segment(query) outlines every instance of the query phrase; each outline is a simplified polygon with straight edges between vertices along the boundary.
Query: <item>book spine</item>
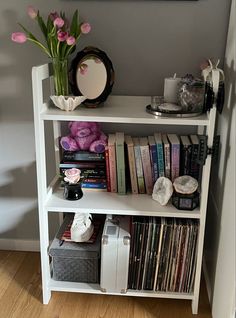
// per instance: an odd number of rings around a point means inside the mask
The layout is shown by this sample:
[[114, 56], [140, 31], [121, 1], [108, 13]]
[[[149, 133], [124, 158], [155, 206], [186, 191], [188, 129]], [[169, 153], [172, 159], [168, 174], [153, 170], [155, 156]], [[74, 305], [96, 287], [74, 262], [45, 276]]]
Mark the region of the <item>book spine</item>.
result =
[[150, 145], [150, 154], [152, 170], [153, 181], [153, 185], [155, 182], [158, 178], [158, 164], [157, 149], [156, 145]]
[[116, 150], [117, 176], [117, 185], [118, 193], [121, 194], [125, 194], [126, 192], [125, 173], [125, 167], [124, 148], [124, 144], [116, 144]]
[[144, 194], [145, 192], [145, 187], [143, 173], [141, 157], [140, 147], [138, 146], [134, 146], [135, 159], [136, 165], [137, 179], [139, 192], [140, 194]]
[[165, 169], [165, 177], [169, 178], [170, 180], [171, 176], [171, 168], [170, 151], [170, 146], [169, 144], [165, 144], [164, 147], [164, 153]]
[[109, 154], [108, 147], [106, 147], [105, 150], [105, 155], [106, 169], [106, 173], [107, 187], [107, 191], [110, 192], [111, 192], [110, 174], [109, 161]]
[[[89, 178], [88, 177], [96, 178], [94, 177], [100, 178], [98, 177], [103, 178], [105, 178], [106, 174], [105, 169], [82, 169], [81, 167], [80, 171], [81, 169], [81, 176]], [[63, 177], [64, 175], [66, 170], [70, 168], [60, 168], [60, 173]]]
[[81, 169], [84, 168], [93, 169], [98, 168], [100, 169], [105, 168], [105, 161], [104, 163], [92, 162], [63, 162], [65, 163], [60, 163], [59, 166], [61, 168], [68, 168], [66, 169], [75, 168]]
[[111, 192], [116, 193], [117, 191], [117, 181], [116, 164], [116, 155], [115, 146], [113, 145], [109, 145], [108, 148], [109, 167], [110, 174], [109, 172], [110, 178], [110, 182]]
[[63, 155], [63, 160], [66, 161], [104, 161], [104, 154], [93, 153], [75, 152], [64, 152]]
[[135, 162], [134, 149], [133, 144], [131, 147], [129, 144], [128, 149], [128, 155], [129, 165], [130, 173], [131, 185], [132, 193], [134, 194], [138, 194], [138, 187], [137, 180], [136, 169]]
[[183, 145], [181, 146], [180, 163], [180, 174], [183, 175], [189, 175], [190, 173], [191, 155], [191, 146]]
[[199, 174], [200, 168], [198, 163], [196, 162], [198, 154], [198, 146], [197, 144], [193, 144], [192, 147], [192, 151], [190, 167], [190, 175], [196, 179], [199, 180]]
[[172, 182], [179, 176], [180, 156], [180, 145], [178, 144], [172, 144], [171, 149], [171, 176]]
[[106, 183], [105, 182], [101, 183], [85, 182], [86, 183], [82, 182], [81, 185], [82, 188], [98, 189], [106, 189], [107, 187]]
[[81, 182], [86, 183], [98, 183], [96, 184], [103, 183], [107, 183], [107, 179], [105, 178], [86, 178]]
[[150, 158], [149, 147], [147, 146], [140, 146], [141, 156], [143, 171], [145, 181], [146, 189], [147, 194], [152, 194], [153, 188], [152, 178], [151, 165]]
[[163, 149], [163, 145], [160, 143], [157, 144], [157, 149], [158, 163], [159, 177], [163, 176], [165, 175], [164, 168], [164, 162]]

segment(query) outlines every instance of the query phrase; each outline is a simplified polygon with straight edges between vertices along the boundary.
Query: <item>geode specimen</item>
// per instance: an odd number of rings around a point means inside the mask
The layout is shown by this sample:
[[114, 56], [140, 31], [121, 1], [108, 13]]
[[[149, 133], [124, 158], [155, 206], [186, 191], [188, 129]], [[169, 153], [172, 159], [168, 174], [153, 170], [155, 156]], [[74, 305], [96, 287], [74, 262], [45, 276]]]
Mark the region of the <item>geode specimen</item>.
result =
[[156, 181], [154, 185], [153, 191], [152, 198], [158, 202], [163, 206], [167, 204], [172, 195], [173, 191], [173, 188], [172, 183], [168, 178], [164, 177], [159, 177]]
[[184, 176], [177, 177], [174, 181], [173, 185], [176, 192], [184, 194], [191, 194], [195, 192], [197, 190], [198, 186], [198, 181], [194, 178], [188, 175], [184, 175]]

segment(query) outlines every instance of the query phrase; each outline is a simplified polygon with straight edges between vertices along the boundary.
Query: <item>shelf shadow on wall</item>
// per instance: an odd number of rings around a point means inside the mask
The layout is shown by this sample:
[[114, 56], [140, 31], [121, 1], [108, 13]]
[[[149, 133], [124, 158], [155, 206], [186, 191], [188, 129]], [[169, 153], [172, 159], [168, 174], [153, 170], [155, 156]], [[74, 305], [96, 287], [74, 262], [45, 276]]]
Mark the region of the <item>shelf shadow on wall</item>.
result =
[[[228, 213], [228, 211], [224, 211], [223, 208], [224, 198], [226, 186], [226, 177], [229, 160], [229, 155], [232, 155], [232, 151], [230, 143], [230, 137], [233, 121], [235, 121], [235, 117], [233, 117], [233, 108], [236, 104], [236, 79], [235, 62], [232, 61], [229, 67], [225, 62], [224, 68], [226, 80], [226, 98], [224, 108], [222, 115], [218, 116], [217, 120], [217, 124], [221, 121], [220, 116], [224, 117], [224, 122], [227, 122], [227, 126], [223, 130], [225, 131], [224, 140], [221, 139], [219, 154], [217, 164], [213, 164], [212, 168], [210, 186], [214, 191], [215, 197], [209, 196], [209, 202], [207, 214], [206, 225], [207, 228], [206, 233], [210, 233], [211, 238], [209, 240], [206, 234], [205, 243], [205, 256], [206, 262], [210, 262], [208, 270], [211, 269], [208, 273], [211, 285], [211, 303], [213, 299], [213, 292], [215, 288], [215, 283], [217, 264], [217, 259], [219, 248], [223, 214]], [[219, 173], [222, 169], [222, 179], [219, 178]], [[231, 172], [235, 177], [235, 170]], [[222, 164], [222, 168], [220, 170], [220, 163]], [[222, 132], [222, 128], [219, 123], [219, 126]], [[208, 255], [210, 251], [211, 255]], [[224, 142], [224, 145], [221, 143]]]

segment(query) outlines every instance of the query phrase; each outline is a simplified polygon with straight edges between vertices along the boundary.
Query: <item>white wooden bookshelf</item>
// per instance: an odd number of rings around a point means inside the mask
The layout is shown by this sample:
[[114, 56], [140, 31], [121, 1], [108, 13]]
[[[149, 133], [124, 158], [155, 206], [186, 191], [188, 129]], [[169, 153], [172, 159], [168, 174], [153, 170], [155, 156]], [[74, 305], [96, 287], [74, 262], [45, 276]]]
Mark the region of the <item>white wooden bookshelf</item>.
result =
[[[90, 191], [84, 190], [83, 198], [78, 201], [68, 201], [63, 198], [63, 190], [59, 187], [58, 176], [56, 176], [51, 184], [47, 187], [46, 151], [45, 120], [53, 123], [55, 141], [61, 134], [61, 122], [70, 121], [94, 121], [105, 123], [146, 124], [153, 125], [176, 126], [176, 133], [178, 133], [178, 126], [196, 127], [198, 133], [206, 133], [208, 137], [208, 147], [212, 147], [215, 127], [216, 111], [215, 107], [208, 113], [197, 117], [187, 118], [172, 118], [156, 117], [145, 112], [145, 108], [150, 102], [150, 97], [144, 96], [110, 96], [104, 106], [93, 109], [79, 107], [71, 112], [62, 111], [54, 106], [50, 101], [43, 101], [43, 81], [51, 77], [49, 64], [33, 67], [32, 74], [36, 154], [39, 217], [41, 260], [43, 303], [47, 304], [50, 300], [52, 291], [76, 292], [98, 294], [103, 294], [98, 284], [90, 284], [58, 281], [52, 280], [48, 253], [49, 241], [48, 213], [67, 212], [88, 212], [96, 214], [112, 214], [158, 216], [182, 218], [191, 218], [199, 220], [199, 232], [197, 252], [197, 261], [194, 288], [193, 293], [178, 293], [128, 290], [127, 294], [113, 293], [105, 293], [114, 295], [182, 299], [188, 299], [192, 301], [192, 313], [197, 315], [198, 309], [204, 235], [211, 162], [211, 156], [207, 156], [202, 175], [201, 194], [201, 202], [199, 208], [192, 211], [177, 210], [172, 204], [162, 207], [148, 195], [144, 194], [136, 195], [129, 194], [125, 195], [119, 195], [114, 193]], [[59, 149], [55, 142], [55, 164], [59, 172]]]

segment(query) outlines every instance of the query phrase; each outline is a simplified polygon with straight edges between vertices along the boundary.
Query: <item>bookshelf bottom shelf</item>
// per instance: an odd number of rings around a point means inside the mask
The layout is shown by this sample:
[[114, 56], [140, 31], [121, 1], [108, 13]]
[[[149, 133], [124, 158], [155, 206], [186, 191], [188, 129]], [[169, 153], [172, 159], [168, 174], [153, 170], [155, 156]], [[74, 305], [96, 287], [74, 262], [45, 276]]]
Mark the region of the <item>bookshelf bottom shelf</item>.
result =
[[194, 297], [193, 293], [186, 293], [156, 292], [145, 290], [146, 291], [138, 290], [128, 290], [127, 293], [111, 292], [106, 292], [108, 293], [101, 292], [99, 284], [79, 283], [74, 282], [56, 281], [52, 279], [50, 281], [50, 290], [53, 291], [68, 292], [72, 292], [92, 294], [108, 295], [125, 296], [147, 297], [154, 298], [160, 298], [179, 299], [183, 299], [192, 300]]

